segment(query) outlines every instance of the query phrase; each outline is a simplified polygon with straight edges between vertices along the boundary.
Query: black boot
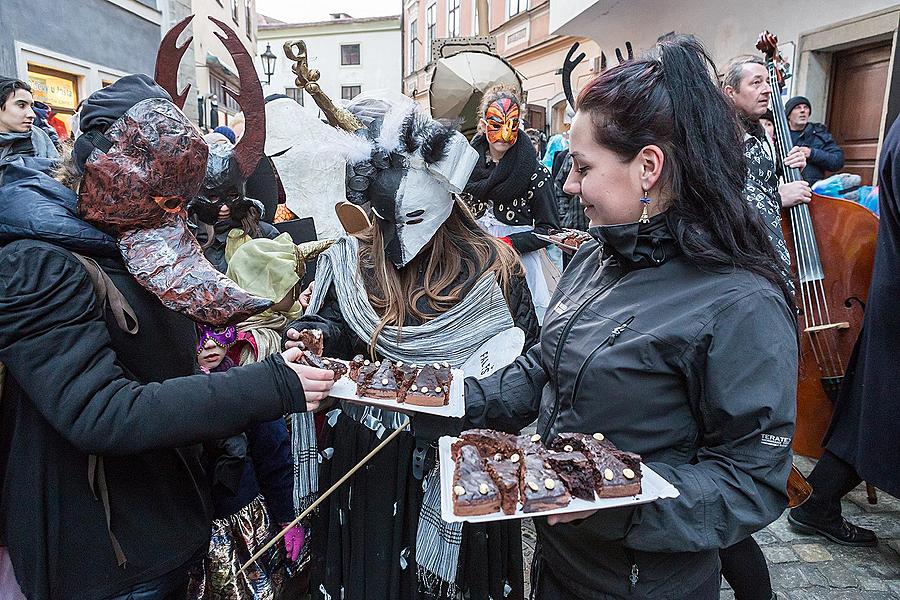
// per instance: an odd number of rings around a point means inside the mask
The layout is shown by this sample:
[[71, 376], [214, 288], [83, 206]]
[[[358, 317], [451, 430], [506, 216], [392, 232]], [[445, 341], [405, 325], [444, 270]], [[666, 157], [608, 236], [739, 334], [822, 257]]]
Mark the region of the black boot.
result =
[[805, 506], [792, 509], [788, 517], [789, 522], [793, 528], [803, 533], [822, 535], [826, 538], [836, 543], [847, 546], [864, 547], [873, 547], [878, 545], [878, 539], [873, 531], [853, 524], [840, 516], [837, 521], [823, 522], [818, 522], [813, 519], [808, 519], [809, 515], [796, 513], [803, 510]]
[[878, 541], [873, 531], [852, 524], [841, 516], [841, 498], [862, 482], [852, 466], [827, 450], [807, 478], [814, 491], [806, 503], [791, 510], [788, 517], [789, 523], [800, 532], [821, 535], [841, 545], [870, 547], [877, 545]]

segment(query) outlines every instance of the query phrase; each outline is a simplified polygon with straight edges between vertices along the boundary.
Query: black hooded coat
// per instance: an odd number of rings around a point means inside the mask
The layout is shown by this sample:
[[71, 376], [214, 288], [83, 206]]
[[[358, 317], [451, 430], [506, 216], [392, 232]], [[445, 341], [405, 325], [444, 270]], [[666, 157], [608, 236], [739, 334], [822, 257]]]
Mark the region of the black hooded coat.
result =
[[880, 217], [873, 274], [861, 333], [848, 367], [825, 441], [827, 449], [854, 467], [861, 478], [894, 496], [900, 496], [900, 471], [897, 467], [900, 433], [900, 419], [897, 408], [900, 397], [900, 374], [895, 365], [896, 358], [900, 353], [900, 312], [897, 307], [900, 296], [900, 168], [900, 120], [896, 120], [885, 139], [880, 159], [879, 190]]
[[[210, 483], [202, 468], [199, 442], [233, 435], [254, 424], [306, 409], [302, 387], [280, 355], [221, 374], [196, 375], [196, 335], [193, 321], [164, 307], [126, 271], [113, 239], [76, 217], [76, 194], [42, 173], [11, 164], [0, 192], [0, 360], [7, 368], [0, 404], [0, 544], [7, 545], [17, 580], [30, 600], [80, 599], [101, 600], [176, 570], [208, 546], [211, 527]], [[94, 259], [134, 309], [140, 329], [133, 335], [119, 328], [109, 309], [100, 306], [91, 278], [72, 251]], [[89, 485], [89, 456], [102, 456], [111, 512], [109, 524], [128, 562], [118, 567], [108, 532], [104, 505]]]

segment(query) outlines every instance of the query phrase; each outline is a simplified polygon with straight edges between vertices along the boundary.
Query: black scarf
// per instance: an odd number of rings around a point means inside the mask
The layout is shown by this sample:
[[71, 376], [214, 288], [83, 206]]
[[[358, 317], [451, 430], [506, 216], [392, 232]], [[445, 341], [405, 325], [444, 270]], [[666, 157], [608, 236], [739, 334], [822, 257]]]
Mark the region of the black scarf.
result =
[[488, 142], [483, 134], [477, 134], [470, 143], [479, 152], [479, 157], [464, 191], [480, 201], [488, 200], [502, 202], [524, 196], [531, 182], [531, 178], [537, 167], [537, 156], [528, 136], [520, 132], [514, 145], [508, 149], [498, 164], [487, 165]]

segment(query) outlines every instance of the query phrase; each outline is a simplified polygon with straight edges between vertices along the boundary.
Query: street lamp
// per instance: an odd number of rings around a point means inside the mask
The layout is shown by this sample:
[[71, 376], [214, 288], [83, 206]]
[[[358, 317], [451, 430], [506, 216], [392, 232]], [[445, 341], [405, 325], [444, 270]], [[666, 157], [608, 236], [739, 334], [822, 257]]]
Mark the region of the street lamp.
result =
[[271, 50], [269, 42], [266, 49], [260, 56], [263, 66], [263, 70], [267, 77], [267, 85], [271, 84], [271, 77], [275, 70], [275, 64], [277, 57]]

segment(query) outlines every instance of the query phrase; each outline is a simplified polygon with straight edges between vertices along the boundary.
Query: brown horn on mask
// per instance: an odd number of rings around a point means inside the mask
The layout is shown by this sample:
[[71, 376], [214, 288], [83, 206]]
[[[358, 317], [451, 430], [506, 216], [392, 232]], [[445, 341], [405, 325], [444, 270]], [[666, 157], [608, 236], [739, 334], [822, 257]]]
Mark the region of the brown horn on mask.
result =
[[188, 316], [197, 322], [218, 326], [235, 324], [263, 311], [273, 305], [271, 300], [250, 294], [214, 268], [204, 256], [198, 243], [190, 231], [182, 215], [170, 214], [161, 226], [151, 229], [137, 229], [125, 232], [119, 239], [118, 245], [128, 271], [143, 287], [158, 297], [167, 308]]
[[237, 68], [241, 89], [238, 95], [226, 87], [226, 92], [238, 103], [245, 116], [245, 132], [233, 150], [243, 180], [247, 179], [255, 170], [263, 155], [266, 131], [265, 114], [265, 104], [261, 86], [252, 58], [236, 33], [224, 23], [209, 15], [210, 20], [221, 28], [225, 35], [214, 32], [230, 54]]
[[177, 39], [191, 21], [194, 15], [189, 15], [170, 29], [168, 33], [164, 36], [160, 44], [157, 56], [154, 79], [161, 87], [167, 91], [172, 98], [173, 103], [182, 110], [191, 86], [187, 86], [181, 94], [178, 93], [177, 75], [180, 63], [194, 37], [190, 36], [181, 47], [177, 45]]

